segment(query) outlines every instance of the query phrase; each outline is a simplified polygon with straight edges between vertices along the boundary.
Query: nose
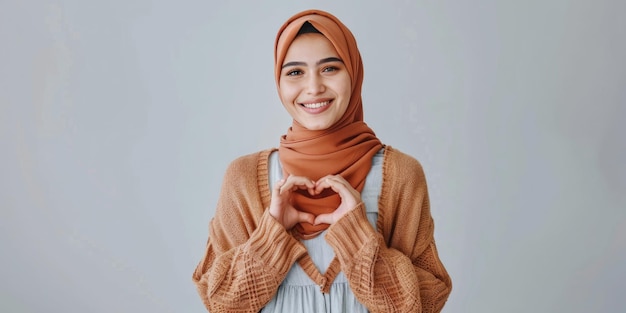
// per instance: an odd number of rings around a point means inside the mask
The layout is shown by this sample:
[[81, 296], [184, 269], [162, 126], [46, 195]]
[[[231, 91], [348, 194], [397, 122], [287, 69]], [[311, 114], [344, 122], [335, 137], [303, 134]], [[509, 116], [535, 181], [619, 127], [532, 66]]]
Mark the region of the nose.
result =
[[325, 87], [324, 85], [323, 78], [318, 74], [312, 74], [314, 75], [310, 75], [307, 81], [307, 93], [312, 95], [319, 94], [325, 91]]

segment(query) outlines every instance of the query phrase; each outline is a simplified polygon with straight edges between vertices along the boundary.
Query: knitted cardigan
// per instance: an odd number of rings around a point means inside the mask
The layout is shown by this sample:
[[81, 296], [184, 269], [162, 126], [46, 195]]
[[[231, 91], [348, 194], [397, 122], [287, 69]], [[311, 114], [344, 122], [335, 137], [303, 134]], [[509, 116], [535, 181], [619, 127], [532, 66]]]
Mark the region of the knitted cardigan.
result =
[[440, 312], [451, 291], [451, 280], [438, 256], [433, 235], [434, 225], [430, 212], [426, 181], [421, 165], [417, 160], [389, 146], [384, 146], [383, 177], [378, 210], [377, 230], [368, 222], [362, 202], [328, 229], [325, 238], [336, 254], [336, 258], [323, 276], [312, 266], [305, 247], [267, 212], [271, 195], [268, 179], [268, 160], [271, 149], [244, 156], [233, 161], [226, 171], [215, 214], [209, 225], [209, 236], [205, 253], [192, 276], [202, 300], [210, 312], [257, 312], [271, 300], [290, 268], [298, 261], [306, 272], [327, 292], [336, 272], [343, 271], [356, 298], [372, 312]]

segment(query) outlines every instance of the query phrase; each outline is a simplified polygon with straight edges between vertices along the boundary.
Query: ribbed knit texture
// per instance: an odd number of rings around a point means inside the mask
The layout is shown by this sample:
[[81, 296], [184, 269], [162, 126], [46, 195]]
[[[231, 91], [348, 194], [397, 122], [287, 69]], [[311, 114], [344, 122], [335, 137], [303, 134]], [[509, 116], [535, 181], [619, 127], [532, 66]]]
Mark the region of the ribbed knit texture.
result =
[[[386, 145], [383, 165], [383, 179], [379, 202], [379, 214], [376, 231], [368, 222], [363, 205], [359, 205], [330, 227], [325, 238], [336, 254], [338, 262], [332, 261], [329, 271], [343, 271], [355, 296], [372, 312], [440, 312], [451, 290], [451, 280], [438, 256], [433, 236], [434, 228], [429, 206], [426, 182], [421, 165], [414, 159]], [[193, 280], [203, 301], [210, 312], [258, 312], [273, 296], [290, 268], [297, 261], [306, 265], [307, 252], [304, 246], [292, 236], [263, 209], [269, 206], [270, 196], [267, 178], [268, 155], [273, 150], [267, 150], [240, 158], [232, 162], [226, 173], [216, 213], [210, 224], [209, 238], [204, 256], [193, 273]], [[316, 275], [311, 272], [302, 266], [310, 277]], [[322, 280], [325, 286], [330, 286], [329, 282]]]

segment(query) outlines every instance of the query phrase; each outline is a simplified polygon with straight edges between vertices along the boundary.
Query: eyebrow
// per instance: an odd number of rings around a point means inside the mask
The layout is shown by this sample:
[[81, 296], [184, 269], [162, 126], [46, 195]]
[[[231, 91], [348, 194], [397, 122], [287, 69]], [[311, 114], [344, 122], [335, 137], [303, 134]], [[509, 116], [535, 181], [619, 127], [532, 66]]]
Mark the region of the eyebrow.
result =
[[[339, 62], [343, 63], [343, 62], [340, 58], [336, 57], [330, 57], [319, 60], [315, 65], [319, 65], [324, 63], [335, 62]], [[285, 67], [294, 66], [306, 66], [307, 64], [306, 62], [296, 61], [292, 61], [294, 62], [289, 62], [284, 64], [281, 68], [284, 69]]]

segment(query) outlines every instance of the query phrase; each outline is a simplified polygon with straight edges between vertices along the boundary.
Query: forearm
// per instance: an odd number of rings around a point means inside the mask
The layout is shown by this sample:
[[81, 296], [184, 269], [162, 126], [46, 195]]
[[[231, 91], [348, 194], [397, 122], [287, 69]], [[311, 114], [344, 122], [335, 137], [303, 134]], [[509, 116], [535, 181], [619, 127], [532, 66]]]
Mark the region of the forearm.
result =
[[243, 244], [215, 257], [212, 263], [196, 282], [200, 294], [209, 312], [258, 312], [274, 295], [278, 287], [293, 264], [306, 250], [299, 242], [286, 232], [284, 228], [265, 212], [260, 221], [259, 226], [251, 235], [248, 241]]
[[395, 249], [387, 247], [381, 234], [377, 233], [368, 221], [361, 204], [331, 227], [325, 238], [333, 248], [339, 259], [345, 274], [356, 297], [373, 312], [437, 312], [441, 310], [449, 292], [444, 290], [447, 285], [427, 270], [420, 268], [410, 257]]

